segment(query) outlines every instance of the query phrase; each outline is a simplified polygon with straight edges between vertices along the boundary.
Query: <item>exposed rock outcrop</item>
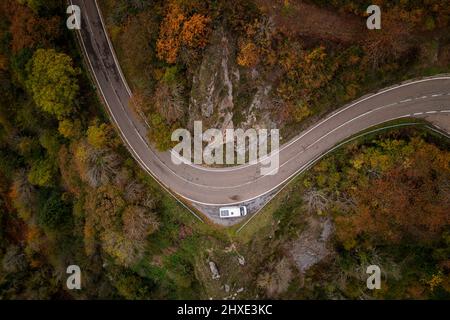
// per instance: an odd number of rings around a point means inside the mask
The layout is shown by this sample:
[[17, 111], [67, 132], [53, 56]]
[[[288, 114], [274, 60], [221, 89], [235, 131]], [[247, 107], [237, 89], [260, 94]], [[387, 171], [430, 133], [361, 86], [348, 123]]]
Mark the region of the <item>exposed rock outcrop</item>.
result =
[[234, 106], [233, 89], [239, 80], [239, 69], [234, 65], [235, 56], [234, 49], [230, 42], [229, 38], [221, 28], [213, 34], [210, 44], [205, 53], [204, 58], [198, 72], [194, 77], [191, 93], [189, 109], [191, 119], [190, 123], [196, 120], [203, 120], [208, 126], [221, 129], [233, 128], [233, 110]]

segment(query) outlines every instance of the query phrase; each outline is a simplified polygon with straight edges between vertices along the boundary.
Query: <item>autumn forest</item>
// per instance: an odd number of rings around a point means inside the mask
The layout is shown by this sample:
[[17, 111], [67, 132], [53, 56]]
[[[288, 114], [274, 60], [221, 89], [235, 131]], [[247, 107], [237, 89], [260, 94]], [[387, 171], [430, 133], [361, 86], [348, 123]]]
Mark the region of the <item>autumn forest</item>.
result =
[[[0, 299], [206, 299], [382, 299], [450, 299], [450, 141], [421, 119], [412, 127], [406, 119], [386, 124], [397, 128], [375, 130], [338, 148], [292, 181], [241, 231], [198, 221], [137, 164], [125, 146], [100, 99], [75, 33], [66, 28], [66, 2], [61, 0], [1, 0], [0, 5]], [[206, 1], [196, 0], [99, 0], [109, 36], [133, 93], [131, 107], [151, 124], [147, 139], [161, 152], [172, 147], [171, 134], [177, 127], [190, 128], [198, 118], [214, 128], [251, 127], [279, 128], [285, 142], [325, 115], [363, 95], [404, 80], [450, 72], [450, 7], [445, 0], [372, 1], [383, 7], [384, 28], [380, 32], [367, 34], [365, 27], [367, 1], [357, 0], [272, 0]], [[382, 289], [373, 291], [366, 289], [366, 267], [373, 264], [383, 266]], [[83, 270], [82, 290], [69, 290], [66, 286], [66, 267], [75, 264]], [[217, 269], [221, 278], [211, 276], [210, 261]]]

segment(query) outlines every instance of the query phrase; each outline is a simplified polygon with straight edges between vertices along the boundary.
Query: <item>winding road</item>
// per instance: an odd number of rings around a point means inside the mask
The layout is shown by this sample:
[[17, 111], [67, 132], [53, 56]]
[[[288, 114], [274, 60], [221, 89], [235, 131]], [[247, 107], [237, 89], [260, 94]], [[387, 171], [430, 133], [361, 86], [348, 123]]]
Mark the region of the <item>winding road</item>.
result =
[[170, 152], [158, 152], [147, 142], [147, 123], [129, 107], [131, 92], [124, 77], [105, 29], [97, 2], [93, 0], [71, 0], [82, 9], [81, 28], [78, 34], [86, 59], [112, 120], [116, 125], [125, 143], [133, 156], [145, 171], [152, 175], [165, 189], [200, 208], [224, 206], [251, 202], [273, 193], [288, 181], [310, 165], [316, 159], [349, 137], [363, 130], [390, 120], [404, 118], [433, 116], [450, 123], [450, 76], [438, 76], [401, 84], [362, 98], [337, 110], [280, 147], [280, 167], [277, 175], [267, 176], [260, 176], [260, 164], [217, 169], [185, 164], [178, 165], [172, 164]]

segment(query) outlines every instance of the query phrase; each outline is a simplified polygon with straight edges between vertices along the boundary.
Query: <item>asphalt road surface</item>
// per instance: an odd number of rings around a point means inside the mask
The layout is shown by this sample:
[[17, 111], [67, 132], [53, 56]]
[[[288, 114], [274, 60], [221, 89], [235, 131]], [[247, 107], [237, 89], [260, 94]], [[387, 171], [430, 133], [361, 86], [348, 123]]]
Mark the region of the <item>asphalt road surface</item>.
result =
[[260, 175], [260, 164], [217, 169], [185, 164], [178, 165], [172, 164], [170, 152], [157, 152], [147, 141], [147, 123], [129, 107], [131, 92], [121, 71], [103, 24], [100, 12], [95, 0], [72, 0], [72, 3], [80, 7], [82, 13], [81, 28], [79, 35], [85, 56], [112, 119], [133, 156], [145, 170], [167, 189], [198, 207], [208, 207], [215, 208], [220, 206], [246, 203], [266, 197], [304, 169], [313, 161], [347, 138], [363, 130], [390, 120], [411, 117], [426, 117], [432, 115], [448, 124], [450, 120], [450, 76], [440, 76], [404, 83], [365, 97], [334, 112], [280, 147], [280, 168], [276, 175], [264, 176]]

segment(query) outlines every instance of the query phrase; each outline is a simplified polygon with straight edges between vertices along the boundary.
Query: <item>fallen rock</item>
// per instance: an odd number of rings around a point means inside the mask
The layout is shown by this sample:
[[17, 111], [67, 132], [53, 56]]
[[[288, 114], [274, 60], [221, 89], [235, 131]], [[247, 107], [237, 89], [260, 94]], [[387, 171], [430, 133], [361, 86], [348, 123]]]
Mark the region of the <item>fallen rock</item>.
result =
[[218, 271], [217, 267], [215, 263], [211, 261], [209, 261], [209, 265], [212, 275], [212, 279], [215, 280], [219, 279], [220, 277], [220, 275]]

